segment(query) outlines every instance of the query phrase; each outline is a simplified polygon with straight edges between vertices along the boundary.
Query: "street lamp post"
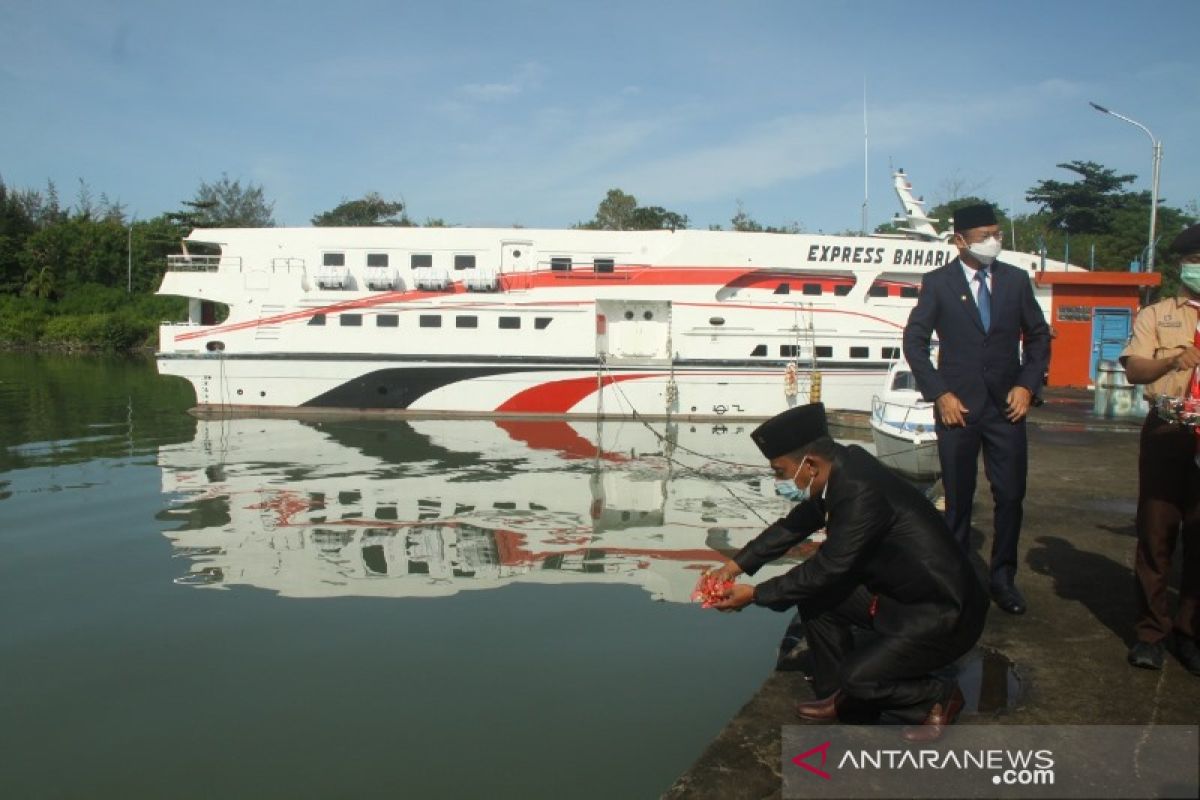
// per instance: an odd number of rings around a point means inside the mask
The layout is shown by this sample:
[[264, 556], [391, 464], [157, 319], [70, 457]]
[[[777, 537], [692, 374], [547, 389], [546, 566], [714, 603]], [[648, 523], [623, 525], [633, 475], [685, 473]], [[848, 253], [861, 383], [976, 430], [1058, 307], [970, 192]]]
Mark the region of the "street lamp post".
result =
[[1155, 264], [1155, 254], [1154, 249], [1158, 195], [1160, 169], [1162, 154], [1162, 144], [1146, 126], [1128, 117], [1092, 102], [1088, 104], [1098, 111], [1124, 121], [1137, 127], [1147, 134], [1152, 143], [1153, 160], [1152, 173], [1152, 191], [1149, 234], [1148, 239], [1148, 249], [1146, 261], [1146, 272], [1154, 272]]

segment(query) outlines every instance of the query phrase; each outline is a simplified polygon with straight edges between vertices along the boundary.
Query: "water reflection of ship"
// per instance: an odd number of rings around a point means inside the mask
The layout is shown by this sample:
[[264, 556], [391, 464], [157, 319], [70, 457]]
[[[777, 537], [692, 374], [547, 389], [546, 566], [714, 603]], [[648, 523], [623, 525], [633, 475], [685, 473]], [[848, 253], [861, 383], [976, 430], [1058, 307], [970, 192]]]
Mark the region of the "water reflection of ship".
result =
[[230, 419], [200, 421], [195, 441], [160, 450], [164, 489], [178, 499], [166, 516], [182, 523], [169, 534], [178, 555], [192, 559], [193, 569], [178, 582], [206, 586], [253, 585], [291, 596], [446, 596], [465, 589], [498, 587], [513, 581], [532, 583], [603, 582], [641, 585], [656, 599], [686, 601], [699, 573], [754, 536], [787, 507], [772, 495], [758, 456], [742, 425], [690, 425], [652, 429], [634, 422], [585, 423], [475, 420], [357, 421], [310, 423], [279, 419]]

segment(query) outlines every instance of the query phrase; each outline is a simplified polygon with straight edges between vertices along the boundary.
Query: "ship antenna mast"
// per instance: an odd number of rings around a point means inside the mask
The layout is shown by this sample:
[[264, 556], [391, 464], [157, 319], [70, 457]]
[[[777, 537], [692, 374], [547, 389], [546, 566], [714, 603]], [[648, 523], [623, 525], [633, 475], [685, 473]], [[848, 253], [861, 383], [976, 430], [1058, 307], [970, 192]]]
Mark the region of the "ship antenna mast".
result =
[[866, 235], [868, 223], [869, 189], [869, 141], [867, 107], [867, 84], [865, 74], [863, 80], [863, 119], [864, 141], [864, 198], [862, 208], [861, 234]]

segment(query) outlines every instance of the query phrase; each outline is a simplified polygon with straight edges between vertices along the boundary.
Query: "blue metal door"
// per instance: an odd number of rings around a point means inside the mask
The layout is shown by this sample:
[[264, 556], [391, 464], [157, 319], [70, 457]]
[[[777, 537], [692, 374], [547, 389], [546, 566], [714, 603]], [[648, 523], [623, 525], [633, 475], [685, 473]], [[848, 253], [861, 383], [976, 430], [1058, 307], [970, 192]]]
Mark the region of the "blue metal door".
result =
[[1095, 383], [1099, 361], [1105, 360], [1116, 361], [1129, 338], [1132, 321], [1130, 308], [1095, 308], [1092, 317], [1092, 344], [1089, 374], [1091, 381]]

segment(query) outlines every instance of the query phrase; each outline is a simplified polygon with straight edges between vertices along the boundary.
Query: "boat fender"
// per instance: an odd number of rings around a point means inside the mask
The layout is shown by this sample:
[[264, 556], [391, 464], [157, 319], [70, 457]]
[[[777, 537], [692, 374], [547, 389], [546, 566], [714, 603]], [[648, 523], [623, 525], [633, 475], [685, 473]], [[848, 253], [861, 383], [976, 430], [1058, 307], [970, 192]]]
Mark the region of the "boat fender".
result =
[[798, 367], [794, 362], [788, 364], [784, 375], [785, 395], [788, 399], [794, 399], [798, 393]]

